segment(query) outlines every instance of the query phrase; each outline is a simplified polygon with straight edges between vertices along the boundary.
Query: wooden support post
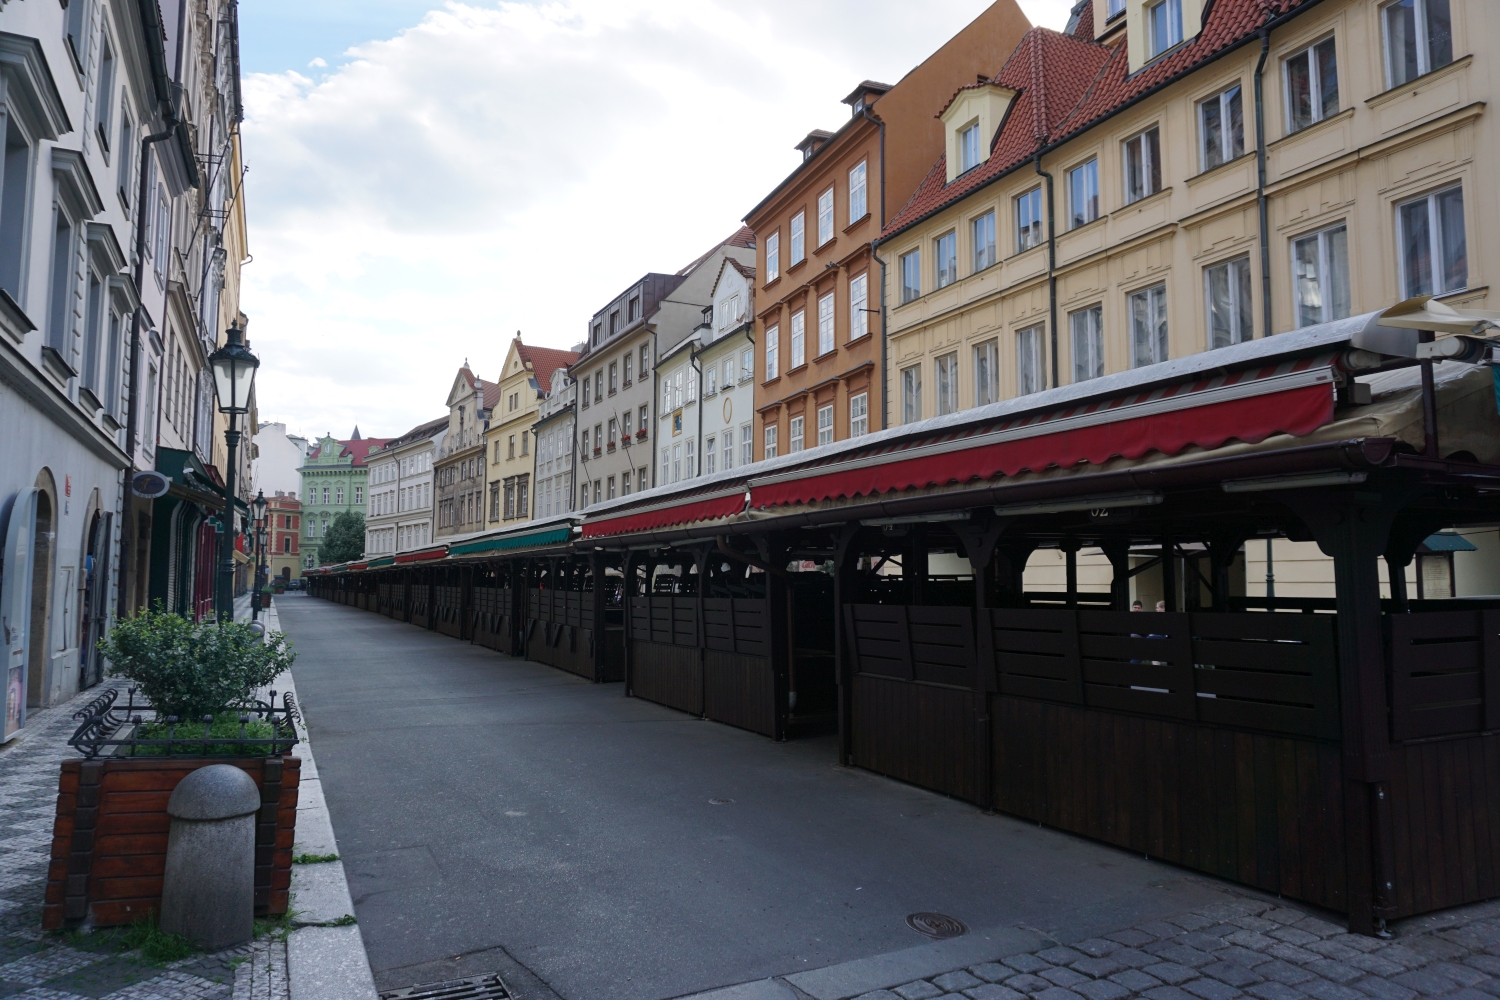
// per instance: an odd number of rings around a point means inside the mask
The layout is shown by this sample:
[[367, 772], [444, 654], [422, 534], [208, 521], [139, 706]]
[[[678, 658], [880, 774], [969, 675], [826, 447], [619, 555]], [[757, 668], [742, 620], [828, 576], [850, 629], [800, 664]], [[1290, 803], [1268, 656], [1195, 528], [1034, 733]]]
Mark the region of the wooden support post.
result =
[[1249, 536], [1242, 532], [1215, 534], [1209, 541], [1209, 551], [1211, 564], [1213, 611], [1226, 612], [1230, 610], [1230, 570]]
[[1059, 546], [1065, 554], [1065, 569], [1066, 607], [1070, 609], [1076, 609], [1078, 605], [1078, 587], [1077, 554], [1081, 547], [1081, 542], [1075, 538], [1069, 537], [1061, 540]]
[[990, 595], [987, 583], [996, 559], [997, 543], [1011, 519], [999, 519], [987, 525], [955, 526], [955, 533], [963, 544], [975, 581], [973, 628], [978, 655], [973, 685], [975, 752], [975, 799], [978, 806], [987, 811], [993, 810], [992, 700], [998, 690], [997, 667], [991, 635]]
[[700, 716], [707, 719], [706, 707], [709, 684], [707, 672], [705, 613], [704, 603], [707, 595], [707, 585], [710, 558], [713, 552], [706, 546], [694, 552], [694, 567], [696, 571], [695, 591], [694, 598], [696, 651], [700, 676], [700, 690], [702, 694], [700, 704]]
[[589, 556], [592, 573], [591, 599], [592, 605], [591, 621], [593, 678], [595, 683], [603, 683], [607, 656], [605, 598], [605, 553], [597, 547]]
[[[791, 589], [784, 573], [766, 572], [767, 613], [771, 632], [770, 650], [773, 679], [774, 719], [773, 737], [776, 742], [786, 741], [789, 710], [790, 670], [794, 639], [790, 611]], [[756, 540], [762, 551], [763, 560], [767, 565], [778, 569], [785, 566], [789, 558], [787, 547], [780, 537]]]
[[1129, 540], [1108, 539], [1100, 542], [1100, 547], [1110, 562], [1112, 567], [1111, 596], [1112, 608], [1116, 611], [1129, 611], [1130, 600]]
[[1169, 528], [1163, 532], [1161, 566], [1164, 605], [1167, 612], [1179, 611], [1178, 600], [1175, 541]]
[[857, 541], [860, 526], [857, 522], [844, 525], [836, 541], [834, 553], [834, 651], [838, 704], [839, 763], [845, 766], [853, 766], [853, 694], [855, 658], [851, 644], [854, 638], [846, 632], [845, 605], [857, 603], [859, 547]]

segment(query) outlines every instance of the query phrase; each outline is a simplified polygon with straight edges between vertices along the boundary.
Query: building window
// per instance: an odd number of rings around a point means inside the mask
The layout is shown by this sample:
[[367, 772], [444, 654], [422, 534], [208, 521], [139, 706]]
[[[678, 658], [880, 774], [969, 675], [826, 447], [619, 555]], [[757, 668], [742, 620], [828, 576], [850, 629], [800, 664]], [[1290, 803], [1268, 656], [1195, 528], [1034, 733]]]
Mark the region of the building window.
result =
[[835, 348], [835, 342], [834, 295], [832, 291], [820, 297], [818, 304], [818, 357], [832, 352]]
[[633, 357], [631, 353], [627, 352], [623, 357], [623, 369], [622, 378], [623, 386], [627, 388], [632, 385], [632, 363]]
[[614, 310], [609, 315], [609, 332], [610, 336], [616, 335], [620, 327], [620, 314], [618, 310]]
[[850, 342], [865, 336], [869, 332], [868, 289], [868, 275], [864, 272], [849, 281], [850, 308]]
[[611, 396], [618, 391], [617, 378], [617, 362], [611, 362], [608, 367], [608, 391]]
[[525, 518], [529, 516], [529, 476], [524, 475], [519, 478], [517, 489], [517, 517]]
[[594, 480], [593, 485], [593, 499], [596, 504], [602, 500], [602, 493], [601, 480]]
[[908, 423], [920, 420], [922, 415], [922, 389], [921, 366], [917, 365], [901, 370], [902, 422]]
[[1450, 63], [1453, 59], [1452, 26], [1449, 0], [1398, 0], [1382, 9], [1389, 87], [1396, 87]]
[[363, 487], [357, 485], [354, 489], [354, 506], [362, 505], [363, 501], [362, 492], [363, 494]]
[[1288, 106], [1288, 131], [1296, 131], [1339, 113], [1339, 93], [1334, 39], [1329, 37], [1287, 59], [1284, 64], [1285, 83]]
[[901, 300], [903, 304], [914, 300], [921, 296], [921, 258], [919, 248], [901, 256], [902, 293]]
[[1181, 0], [1163, 0], [1148, 9], [1149, 32], [1148, 37], [1151, 57], [1155, 57], [1183, 41], [1183, 30]]
[[648, 428], [648, 404], [643, 404], [639, 407], [638, 414], [638, 418], [636, 426], [638, 436], [644, 436]]
[[704, 453], [704, 470], [706, 475], [713, 475], [717, 471], [716, 466], [716, 440], [714, 436], [706, 437]]
[[741, 449], [741, 465], [747, 465], [753, 463], [753, 429], [750, 423], [743, 424], [740, 431]]
[[1253, 338], [1253, 316], [1250, 268], [1250, 260], [1248, 255], [1205, 268], [1205, 274], [1208, 309], [1209, 348], [1214, 349], [1247, 341]]
[[667, 484], [671, 481], [670, 477], [671, 467], [670, 448], [665, 446], [661, 450], [661, 481], [663, 485]]
[[718, 369], [716, 364], [707, 366], [704, 370], [704, 396], [707, 397], [716, 394], [718, 390]]
[[522, 431], [520, 436], [521, 440], [521, 456], [525, 457], [530, 454], [529, 443], [531, 431]]
[[805, 258], [805, 212], [799, 212], [791, 219], [790, 228], [790, 255], [789, 266], [795, 266]]
[[604, 395], [603, 368], [595, 372], [594, 379], [594, 395], [596, 402], [602, 402]]
[[633, 322], [641, 317], [641, 297], [638, 295], [630, 298], [627, 305], [627, 315], [628, 321]]
[[1132, 364], [1135, 368], [1168, 360], [1168, 342], [1166, 288], [1165, 284], [1159, 284], [1129, 295], [1129, 306], [1132, 337]]
[[1099, 216], [1099, 192], [1097, 159], [1092, 159], [1068, 172], [1068, 180], [1071, 228], [1076, 228], [1096, 220]]
[[766, 329], [765, 340], [765, 379], [768, 381], [779, 377], [779, 326], [772, 326]]
[[344, 488], [340, 487], [335, 490], [335, 503], [342, 506], [344, 503], [345, 493]]
[[770, 234], [766, 241], [766, 279], [768, 283], [779, 277], [779, 231]]
[[821, 247], [833, 239], [834, 231], [834, 191], [831, 187], [818, 198], [818, 229], [817, 233], [818, 239], [817, 247]]
[[1401, 272], [1405, 297], [1430, 294], [1440, 295], [1466, 287], [1468, 281], [1463, 197], [1461, 187], [1453, 186], [1398, 205]]
[[740, 355], [740, 368], [739, 381], [743, 382], [750, 381], [753, 377], [753, 348], [745, 348]]
[[734, 467], [734, 432], [733, 428], [728, 428], [723, 432], [722, 437], [723, 444], [722, 451], [722, 457], [723, 469], [726, 471]]
[[1019, 253], [1040, 245], [1044, 238], [1042, 216], [1042, 191], [1039, 186], [1015, 198], [1015, 208], [1017, 229], [1016, 250]]
[[593, 325], [591, 333], [591, 342], [593, 346], [598, 346], [602, 338], [602, 324], [597, 323]]
[[1019, 395], [1025, 395], [1045, 389], [1047, 382], [1044, 364], [1045, 358], [1045, 351], [1043, 339], [1044, 327], [1039, 324], [1019, 331], [1017, 335], [1017, 387]]
[[943, 415], [955, 412], [959, 409], [958, 374], [958, 354], [954, 352], [937, 357], [935, 364], [937, 399], [937, 414]]
[[1241, 156], [1244, 152], [1244, 128], [1241, 87], [1237, 85], [1198, 104], [1201, 144], [1201, 169], [1205, 171]]
[[51, 268], [49, 277], [51, 297], [48, 330], [48, 344], [71, 364], [73, 324], [74, 230], [73, 223], [60, 204], [54, 205], [53, 214], [54, 227]]
[[998, 401], [997, 383], [998, 341], [989, 340], [975, 346], [973, 350], [974, 362], [974, 397], [976, 406], [982, 406]]
[[639, 358], [638, 371], [644, 376], [648, 369], [649, 365], [649, 343], [643, 343], [639, 350]]
[[800, 415], [789, 419], [789, 454], [798, 453], [804, 449], [804, 417]]
[[1096, 305], [1069, 314], [1073, 368], [1073, 382], [1081, 382], [1104, 375], [1104, 366], [1102, 336], [1102, 306]]
[[997, 260], [995, 214], [991, 211], [971, 221], [971, 232], [973, 244], [973, 271], [978, 272], [993, 265]]
[[615, 499], [616, 495], [617, 481], [616, 476], [610, 474], [606, 481], [606, 499], [610, 500]]
[[848, 209], [849, 221], [850, 225], [867, 215], [867, 171], [865, 162], [861, 162], [849, 171], [848, 196]]
[[508, 437], [508, 448], [507, 459], [514, 459], [516, 456], [516, 436], [513, 434]]
[[936, 272], [935, 288], [941, 288], [954, 282], [957, 277], [956, 233], [950, 232], [934, 240]]
[[833, 443], [834, 439], [833, 412], [833, 407], [831, 403], [818, 408], [817, 412], [818, 432], [817, 442], [819, 446]]
[[1124, 13], [1126, 6], [1126, 0], [1108, 0], [1106, 18], [1111, 19]]
[[580, 509], [588, 506], [589, 502], [589, 487], [587, 482], [580, 485]]
[[1292, 246], [1297, 323], [1300, 327], [1345, 317], [1349, 314], [1350, 302], [1346, 226], [1339, 225], [1295, 239]]
[[790, 340], [790, 368], [795, 369], [805, 364], [805, 313], [800, 310], [791, 315]]
[[850, 437], [859, 437], [868, 433], [868, 393], [860, 393], [850, 398]]
[[591, 381], [585, 376], [581, 381], [581, 406], [587, 409], [590, 405], [590, 395]]
[[500, 482], [491, 482], [489, 486], [489, 520], [495, 521], [500, 519]]
[[644, 492], [647, 488], [647, 483], [648, 475], [646, 467], [641, 467], [638, 471], [638, 479], [637, 492]]
[[962, 130], [959, 135], [959, 173], [965, 173], [981, 163], [981, 140], [979, 123], [975, 122]]
[[767, 424], [764, 429], [764, 455], [765, 459], [772, 459], [777, 457], [777, 446], [778, 426], [774, 424]]
[[1159, 131], [1156, 126], [1124, 142], [1125, 192], [1127, 203], [1134, 202], [1157, 192], [1161, 189]]
[[581, 452], [586, 462], [590, 456], [590, 431], [586, 429], [582, 431]]
[[619, 435], [618, 422], [616, 418], [611, 417], [608, 422], [608, 446], [611, 450], [615, 448]]

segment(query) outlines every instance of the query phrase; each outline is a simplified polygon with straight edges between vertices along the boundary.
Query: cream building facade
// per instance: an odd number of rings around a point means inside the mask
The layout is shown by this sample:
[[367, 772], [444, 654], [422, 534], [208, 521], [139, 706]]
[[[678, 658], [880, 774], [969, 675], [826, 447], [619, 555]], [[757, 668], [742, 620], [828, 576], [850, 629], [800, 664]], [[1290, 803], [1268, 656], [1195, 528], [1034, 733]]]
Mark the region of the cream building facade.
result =
[[[923, 187], [883, 233], [880, 252], [886, 258], [891, 422], [916, 420], [1384, 307], [1417, 294], [1435, 294], [1454, 307], [1487, 308], [1499, 248], [1500, 186], [1484, 180], [1483, 164], [1500, 156], [1500, 136], [1487, 109], [1498, 82], [1489, 44], [1500, 40], [1500, 23], [1484, 0], [1343, 0], [1265, 5], [1244, 0], [1218, 0], [1204, 16], [1191, 0], [1095, 2], [1082, 8], [1066, 35], [1034, 28], [994, 80], [965, 89], [941, 112], [956, 156], [968, 140], [974, 164], [939, 161]], [[1273, 545], [1272, 572], [1307, 597], [1331, 592], [1332, 564], [1306, 546], [1278, 539]], [[1243, 573], [1251, 596], [1265, 591], [1266, 547], [1250, 543]], [[1473, 559], [1500, 561], [1492, 533], [1480, 534]]]
[[537, 421], [540, 404], [546, 398], [554, 371], [565, 368], [577, 358], [576, 352], [526, 346], [518, 333], [510, 345], [499, 382], [498, 400], [484, 436], [488, 464], [485, 521], [488, 526], [511, 525], [529, 520], [533, 515], [534, 486], [536, 469], [533, 426]]
[[577, 399], [578, 385], [564, 368], [552, 371], [546, 396], [539, 404], [536, 423], [532, 426], [535, 439], [535, 515], [542, 518], [575, 510], [575, 496], [572, 485], [577, 463]]
[[366, 523], [366, 557], [375, 557], [394, 554], [423, 547], [432, 540], [433, 462], [447, 431], [448, 417], [442, 417], [420, 425], [368, 453], [369, 478]]

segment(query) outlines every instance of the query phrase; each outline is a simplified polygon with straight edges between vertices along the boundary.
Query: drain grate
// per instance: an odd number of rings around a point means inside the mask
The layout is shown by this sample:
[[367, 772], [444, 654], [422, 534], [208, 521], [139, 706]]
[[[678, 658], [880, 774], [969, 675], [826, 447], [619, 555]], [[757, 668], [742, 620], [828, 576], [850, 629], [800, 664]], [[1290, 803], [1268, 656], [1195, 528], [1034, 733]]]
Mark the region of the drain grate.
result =
[[920, 912], [907, 915], [905, 922], [912, 929], [934, 939], [946, 939], [953, 938], [967, 934], [968, 928], [964, 923], [956, 918], [935, 912]]
[[511, 1000], [511, 996], [497, 973], [483, 976], [409, 987], [380, 993], [380, 1000]]

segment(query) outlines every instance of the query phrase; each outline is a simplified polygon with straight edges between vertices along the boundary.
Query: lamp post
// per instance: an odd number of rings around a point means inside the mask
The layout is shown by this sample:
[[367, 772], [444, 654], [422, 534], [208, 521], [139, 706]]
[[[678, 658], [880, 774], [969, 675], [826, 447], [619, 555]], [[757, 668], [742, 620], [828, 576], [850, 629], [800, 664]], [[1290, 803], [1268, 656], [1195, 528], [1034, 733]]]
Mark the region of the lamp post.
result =
[[252, 597], [252, 621], [257, 620], [264, 598], [263, 594], [266, 583], [266, 558], [267, 528], [266, 513], [268, 504], [262, 490], [258, 490], [257, 495], [251, 504], [256, 528], [256, 563], [254, 575], [255, 582]]
[[233, 619], [233, 548], [237, 455], [240, 436], [237, 417], [248, 412], [254, 378], [260, 362], [243, 343], [243, 332], [237, 325], [228, 328], [226, 344], [211, 354], [208, 360], [215, 380], [219, 409], [229, 418], [226, 433], [227, 456], [224, 497], [224, 532], [221, 539], [220, 572], [216, 604], [218, 620], [222, 624]]

